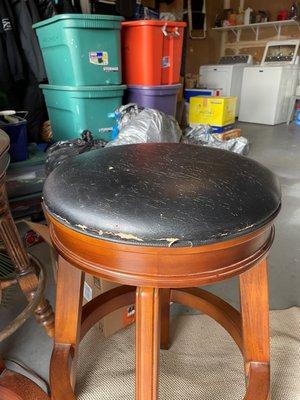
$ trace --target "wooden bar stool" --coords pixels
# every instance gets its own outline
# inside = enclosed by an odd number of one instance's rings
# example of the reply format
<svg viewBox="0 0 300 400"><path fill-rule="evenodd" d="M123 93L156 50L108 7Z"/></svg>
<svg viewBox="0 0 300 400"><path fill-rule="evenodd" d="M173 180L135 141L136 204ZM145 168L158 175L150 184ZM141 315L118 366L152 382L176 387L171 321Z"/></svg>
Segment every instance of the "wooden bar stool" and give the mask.
<svg viewBox="0 0 300 400"><path fill-rule="evenodd" d="M36 384L32 381L23 375L14 371L9 370L5 368L4 362L0 359L0 399L3 400L50 400L49 396Z"/></svg>
<svg viewBox="0 0 300 400"><path fill-rule="evenodd" d="M10 159L9 153L10 143L9 137L4 131L0 130L0 236L3 246L10 257L15 269L15 278L0 281L0 291L17 283L28 301L28 305L20 315L11 323L0 332L0 341L4 340L13 333L33 314L36 320L46 331L51 338L54 334L54 316L52 308L48 301L44 296L46 281L44 267L34 257L29 255L26 250L13 219L10 211L5 182L6 178L6 171L9 165Z"/></svg>
<svg viewBox="0 0 300 400"><path fill-rule="evenodd" d="M188 145L166 144L141 144L106 148L81 155L58 167L47 179L44 190L44 200L51 227L51 237L60 255L57 286L55 343L51 363L51 378L52 400L74 400L75 373L78 344L95 322L116 309L136 302L136 400L154 400L158 398L159 347L169 348L169 312L170 300L200 310L213 318L227 330L239 347L244 357L247 382L246 400L268 400L270 395L268 299L267 266L266 258L274 237L273 221L280 208L280 189L276 177L267 169L253 160L224 151ZM239 275L240 289L240 312L218 297L195 286L213 283ZM82 291L84 272L126 285L118 287L97 297L82 308Z"/></svg>
<svg viewBox="0 0 300 400"><path fill-rule="evenodd" d="M6 133L0 130L0 234L1 242L0 247L1 251L6 250L14 266L15 276L4 278L0 280L0 303L1 299L2 290L14 285L18 284L28 301L27 305L22 312L0 331L0 342L4 340L14 333L28 318L34 315L36 320L45 330L51 338L54 334L54 316L52 308L48 301L44 295L46 283L46 276L44 268L37 259L27 253L11 214L8 201L5 182L6 178L6 171L8 167L10 159L9 152L10 143L9 138ZM33 382L21 374L8 370L5 366L3 359L0 354L0 400L46 400L50 398Z"/></svg>

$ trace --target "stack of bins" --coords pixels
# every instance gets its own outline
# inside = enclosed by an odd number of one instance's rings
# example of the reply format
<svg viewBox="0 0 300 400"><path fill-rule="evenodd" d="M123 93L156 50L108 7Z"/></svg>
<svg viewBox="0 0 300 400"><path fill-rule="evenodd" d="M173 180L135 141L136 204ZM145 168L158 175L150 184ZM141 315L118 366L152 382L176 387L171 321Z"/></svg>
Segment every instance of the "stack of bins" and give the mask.
<svg viewBox="0 0 300 400"><path fill-rule="evenodd" d="M176 112L177 95L181 87L180 80L180 71L184 30L186 23L182 22L147 20L122 22L122 46L123 78L124 82L127 86L125 97L125 103L133 102L145 107L157 109L169 115L175 116Z"/></svg>
<svg viewBox="0 0 300 400"><path fill-rule="evenodd" d="M109 118L109 114L122 104L122 99L126 86L122 85L120 35L122 17L115 16L80 14L63 14L32 25L36 31L43 56L47 73L49 85L40 85L44 93L54 140L66 140L78 138L85 129L91 131L94 137L106 140L112 140L112 128L114 120Z"/></svg>

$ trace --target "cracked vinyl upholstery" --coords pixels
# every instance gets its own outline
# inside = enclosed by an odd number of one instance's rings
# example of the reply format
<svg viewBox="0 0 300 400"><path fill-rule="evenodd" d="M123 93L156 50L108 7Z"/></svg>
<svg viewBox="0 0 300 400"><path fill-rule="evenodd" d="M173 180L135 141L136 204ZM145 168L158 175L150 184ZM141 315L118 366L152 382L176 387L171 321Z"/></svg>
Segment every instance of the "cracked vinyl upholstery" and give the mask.
<svg viewBox="0 0 300 400"><path fill-rule="evenodd" d="M44 188L44 198L45 206L52 215L64 224L77 231L105 240L145 246L195 246L227 239L246 234L263 225L275 216L280 207L280 188L278 180L271 171L251 159L227 151L191 145L170 143L155 143L119 146L95 150L78 156L64 163L54 170L47 179Z"/></svg>

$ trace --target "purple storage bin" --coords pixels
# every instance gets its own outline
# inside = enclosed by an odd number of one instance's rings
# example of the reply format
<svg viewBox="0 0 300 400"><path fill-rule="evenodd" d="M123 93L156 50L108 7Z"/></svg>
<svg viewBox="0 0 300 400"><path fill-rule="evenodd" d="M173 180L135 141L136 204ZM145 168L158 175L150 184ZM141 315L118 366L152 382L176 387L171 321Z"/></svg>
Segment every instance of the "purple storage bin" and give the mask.
<svg viewBox="0 0 300 400"><path fill-rule="evenodd" d="M156 109L165 113L166 114L171 115L175 117L176 111L177 99L177 95L182 85L180 84L175 84L173 85L145 86L139 85L128 85L125 91L125 104L130 103L135 103L142 107Z"/></svg>

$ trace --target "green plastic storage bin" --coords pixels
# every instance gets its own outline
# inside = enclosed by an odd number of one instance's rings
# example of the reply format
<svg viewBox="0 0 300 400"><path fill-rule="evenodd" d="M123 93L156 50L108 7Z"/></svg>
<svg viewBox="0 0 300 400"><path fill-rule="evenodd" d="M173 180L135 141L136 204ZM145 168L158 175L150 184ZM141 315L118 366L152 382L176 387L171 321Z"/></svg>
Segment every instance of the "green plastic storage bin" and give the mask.
<svg viewBox="0 0 300 400"><path fill-rule="evenodd" d="M83 86L108 85L114 84L117 85L122 84L121 65L120 33L122 17L116 16L81 14L63 14L32 25L36 31L43 56L44 61L49 83L55 85Z"/></svg>
<svg viewBox="0 0 300 400"><path fill-rule="evenodd" d="M114 110L122 104L122 98L126 85L112 86L90 86L76 87L64 86L46 85L42 84L40 87L43 91L45 98L52 129L54 141L74 139L79 137L84 130L89 129L93 134L94 138L104 139L108 141L112 139L112 128L115 123L114 119L108 117L108 114L114 112Z"/></svg>

